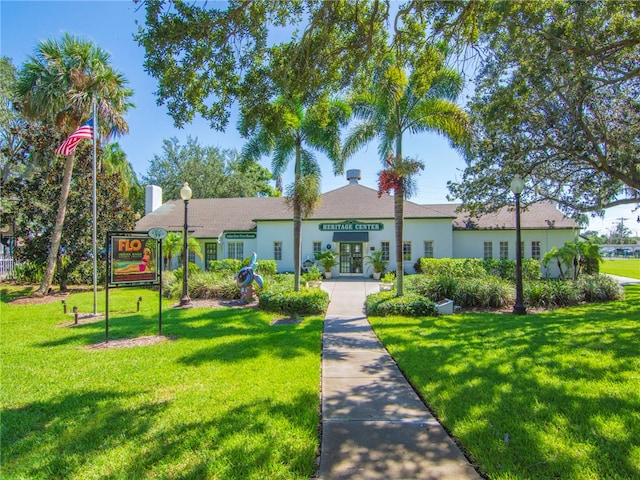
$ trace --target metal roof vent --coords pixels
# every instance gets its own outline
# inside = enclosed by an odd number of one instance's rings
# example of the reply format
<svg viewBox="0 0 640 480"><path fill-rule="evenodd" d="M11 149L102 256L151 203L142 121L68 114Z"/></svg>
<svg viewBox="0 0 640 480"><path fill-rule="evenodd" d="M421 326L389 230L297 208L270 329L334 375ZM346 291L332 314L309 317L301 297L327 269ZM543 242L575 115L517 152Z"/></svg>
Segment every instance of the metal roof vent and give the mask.
<svg viewBox="0 0 640 480"><path fill-rule="evenodd" d="M347 176L347 180L348 180L350 184L358 184L358 181L361 180L361 170L357 169L351 169L346 172Z"/></svg>

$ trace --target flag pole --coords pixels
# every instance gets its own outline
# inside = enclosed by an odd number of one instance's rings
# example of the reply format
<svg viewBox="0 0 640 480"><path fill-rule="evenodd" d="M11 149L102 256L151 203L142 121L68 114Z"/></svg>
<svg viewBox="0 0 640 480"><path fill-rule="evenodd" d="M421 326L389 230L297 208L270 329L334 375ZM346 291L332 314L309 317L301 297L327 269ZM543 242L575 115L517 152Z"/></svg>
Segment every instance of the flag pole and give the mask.
<svg viewBox="0 0 640 480"><path fill-rule="evenodd" d="M96 110L96 99L94 95L92 102L93 114L93 147L92 170L92 214L93 218L92 233L93 274L93 315L97 317L97 234L97 218L96 177L96 163L97 141L97 136L98 128Z"/></svg>

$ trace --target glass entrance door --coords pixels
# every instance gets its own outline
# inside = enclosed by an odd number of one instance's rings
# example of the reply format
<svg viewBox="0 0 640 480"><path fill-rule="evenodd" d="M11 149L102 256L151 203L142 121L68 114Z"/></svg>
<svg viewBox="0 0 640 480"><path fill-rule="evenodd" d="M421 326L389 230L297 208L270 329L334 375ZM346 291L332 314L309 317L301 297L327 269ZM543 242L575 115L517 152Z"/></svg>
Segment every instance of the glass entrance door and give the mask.
<svg viewBox="0 0 640 480"><path fill-rule="evenodd" d="M348 243L342 242L340 245L340 274L363 274L363 243Z"/></svg>

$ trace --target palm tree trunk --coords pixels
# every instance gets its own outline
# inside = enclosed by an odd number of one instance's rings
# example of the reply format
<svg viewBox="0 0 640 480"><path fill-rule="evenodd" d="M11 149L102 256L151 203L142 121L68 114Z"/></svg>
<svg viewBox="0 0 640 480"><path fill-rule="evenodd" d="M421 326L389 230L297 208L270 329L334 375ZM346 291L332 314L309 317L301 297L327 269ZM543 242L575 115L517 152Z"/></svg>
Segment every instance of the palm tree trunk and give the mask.
<svg viewBox="0 0 640 480"><path fill-rule="evenodd" d="M57 215L52 234L46 268L42 282L38 290L32 294L36 297L42 297L47 295L53 279L56 263L61 242L61 238L66 212L67 203L74 165L74 154L66 156L64 171L62 180L59 205Z"/></svg>
<svg viewBox="0 0 640 480"><path fill-rule="evenodd" d="M397 285L396 296L401 297L404 293L404 273L403 250L404 206L404 198L405 194L404 183L404 177L398 179L394 200L394 217L395 231L396 253L396 279ZM395 150L395 167L401 166L403 161L402 154L402 130L401 126L397 126L397 133ZM400 118L400 112L397 110L395 118ZM396 173L403 170L397 168ZM396 110L399 108L396 104Z"/></svg>
<svg viewBox="0 0 640 480"><path fill-rule="evenodd" d="M403 283L404 274L403 251L403 227L404 205L404 186L401 181L395 192L394 201L394 224L395 222L396 263L397 296L403 296Z"/></svg>
<svg viewBox="0 0 640 480"><path fill-rule="evenodd" d="M295 273L294 278L294 290L299 292L300 288L301 253L301 207L299 201L295 200L294 203L294 215L293 219L294 235L294 269Z"/></svg>
<svg viewBox="0 0 640 480"><path fill-rule="evenodd" d="M301 260L301 205L298 191L297 190L302 175L301 164L301 139L298 137L296 141L296 146L294 172L294 195L293 210L294 246L294 291L300 291Z"/></svg>

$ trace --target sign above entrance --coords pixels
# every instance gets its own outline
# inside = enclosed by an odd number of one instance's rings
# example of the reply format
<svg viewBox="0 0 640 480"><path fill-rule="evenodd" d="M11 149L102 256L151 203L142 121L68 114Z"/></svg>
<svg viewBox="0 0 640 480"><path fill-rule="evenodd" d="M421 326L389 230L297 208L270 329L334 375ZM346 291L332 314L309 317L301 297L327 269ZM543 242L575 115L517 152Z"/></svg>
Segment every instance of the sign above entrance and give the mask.
<svg viewBox="0 0 640 480"><path fill-rule="evenodd" d="M383 223L365 223L353 221L346 221L348 222L332 223L320 223L318 228L322 231L344 231L348 232L369 231L378 231L383 230L384 226Z"/></svg>
<svg viewBox="0 0 640 480"><path fill-rule="evenodd" d="M257 237L257 233L226 233L224 238L231 239L254 239Z"/></svg>

